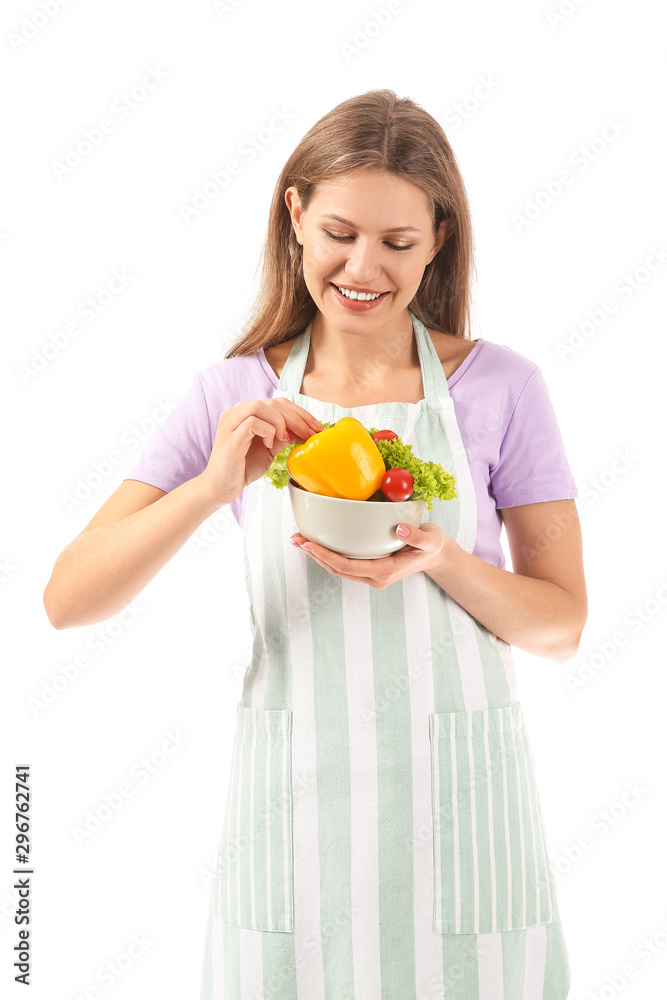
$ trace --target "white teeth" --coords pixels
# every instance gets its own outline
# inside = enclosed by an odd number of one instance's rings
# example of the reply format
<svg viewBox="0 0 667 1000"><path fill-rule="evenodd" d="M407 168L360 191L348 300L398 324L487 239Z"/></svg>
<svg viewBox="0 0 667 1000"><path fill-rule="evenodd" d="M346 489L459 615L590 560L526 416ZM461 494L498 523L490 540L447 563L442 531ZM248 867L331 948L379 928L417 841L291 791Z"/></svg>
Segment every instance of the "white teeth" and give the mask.
<svg viewBox="0 0 667 1000"><path fill-rule="evenodd" d="M384 293L367 293L352 291L335 286L339 291L342 294L351 299L363 301L374 300Z"/></svg>

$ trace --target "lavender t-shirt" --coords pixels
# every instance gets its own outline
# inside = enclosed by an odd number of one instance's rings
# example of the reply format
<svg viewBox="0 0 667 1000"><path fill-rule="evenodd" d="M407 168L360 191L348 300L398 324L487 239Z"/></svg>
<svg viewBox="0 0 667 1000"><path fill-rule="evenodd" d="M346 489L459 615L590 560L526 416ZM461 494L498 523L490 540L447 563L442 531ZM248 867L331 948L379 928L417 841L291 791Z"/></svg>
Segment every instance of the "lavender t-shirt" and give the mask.
<svg viewBox="0 0 667 1000"><path fill-rule="evenodd" d="M505 562L500 542L501 508L578 496L556 417L540 368L515 350L480 338L457 370L447 381L476 491L478 526L473 554L503 569ZM208 463L221 412L241 400L272 398L279 382L262 349L249 355L223 359L196 372L188 390L142 451L138 459L124 478L148 483L168 492L202 472ZM229 507L242 528L246 490Z"/></svg>

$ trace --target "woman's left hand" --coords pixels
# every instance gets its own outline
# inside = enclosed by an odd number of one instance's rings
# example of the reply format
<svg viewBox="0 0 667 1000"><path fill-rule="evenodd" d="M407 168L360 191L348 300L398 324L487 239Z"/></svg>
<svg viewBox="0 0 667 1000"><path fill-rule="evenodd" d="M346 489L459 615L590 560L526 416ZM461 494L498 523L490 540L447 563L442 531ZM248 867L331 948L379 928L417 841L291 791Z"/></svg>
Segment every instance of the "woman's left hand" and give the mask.
<svg viewBox="0 0 667 1000"><path fill-rule="evenodd" d="M426 570L428 566L442 557L444 545L456 544L439 526L430 522L425 522L418 528L408 525L409 535L396 535L407 543L405 547L386 557L374 559L354 559L346 557L322 545L306 539L298 532L291 536L293 543L298 545L318 563L331 573L344 579L367 584L376 589L383 589L395 582L413 573Z"/></svg>

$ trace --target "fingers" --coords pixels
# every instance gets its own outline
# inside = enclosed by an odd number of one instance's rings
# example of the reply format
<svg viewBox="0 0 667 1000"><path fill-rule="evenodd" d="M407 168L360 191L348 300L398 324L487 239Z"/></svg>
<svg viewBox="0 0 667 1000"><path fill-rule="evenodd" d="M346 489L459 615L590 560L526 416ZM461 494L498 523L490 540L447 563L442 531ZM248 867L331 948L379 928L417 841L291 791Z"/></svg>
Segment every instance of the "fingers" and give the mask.
<svg viewBox="0 0 667 1000"><path fill-rule="evenodd" d="M324 425L307 411L288 400L283 399L275 402L280 402L294 412L293 422L286 419L286 424L285 429L289 434L292 430L298 437L305 439L322 430Z"/></svg>
<svg viewBox="0 0 667 1000"><path fill-rule="evenodd" d="M280 441L276 442L276 425L253 414L248 417L240 424L238 430L243 431L243 437L246 442L251 443L253 437L261 438L265 446L269 451L273 449L274 443L278 444L279 449L285 446L285 442Z"/></svg>
<svg viewBox="0 0 667 1000"><path fill-rule="evenodd" d="M313 434L323 429L323 425L306 410L289 400L280 397L276 399L242 400L221 413L214 445L219 441L219 448L228 454L232 461L247 462L259 443L265 448L272 461L279 452L291 442L308 440ZM253 464L253 473L257 466Z"/></svg>
<svg viewBox="0 0 667 1000"><path fill-rule="evenodd" d="M267 447L272 448L273 444L283 442L283 447L293 437L298 440L305 440L322 429L323 425L307 411L287 399L280 398L268 400L255 400L241 404L241 424L243 417L248 418L248 414L243 412L247 407L252 407L252 417L259 422L256 434L262 437Z"/></svg>

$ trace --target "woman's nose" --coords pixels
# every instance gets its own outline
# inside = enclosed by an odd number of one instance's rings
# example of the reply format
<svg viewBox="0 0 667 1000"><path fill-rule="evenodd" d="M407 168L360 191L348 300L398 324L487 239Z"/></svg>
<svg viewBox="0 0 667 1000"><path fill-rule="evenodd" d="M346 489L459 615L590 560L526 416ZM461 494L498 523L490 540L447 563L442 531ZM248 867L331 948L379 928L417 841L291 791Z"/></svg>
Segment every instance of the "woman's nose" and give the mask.
<svg viewBox="0 0 667 1000"><path fill-rule="evenodd" d="M349 248L345 269L351 280L359 284L371 284L379 279L381 272L381 266L379 260L379 251L367 243L357 242L354 247Z"/></svg>

